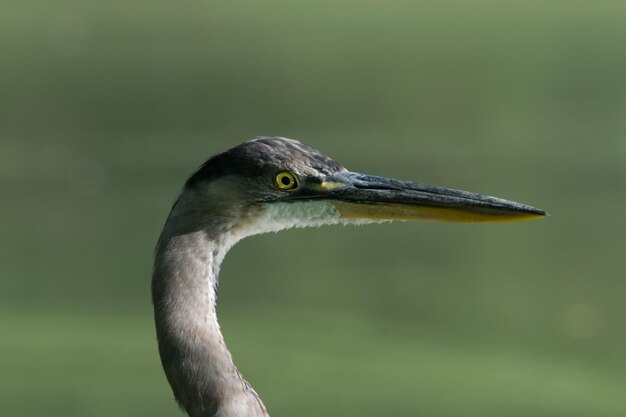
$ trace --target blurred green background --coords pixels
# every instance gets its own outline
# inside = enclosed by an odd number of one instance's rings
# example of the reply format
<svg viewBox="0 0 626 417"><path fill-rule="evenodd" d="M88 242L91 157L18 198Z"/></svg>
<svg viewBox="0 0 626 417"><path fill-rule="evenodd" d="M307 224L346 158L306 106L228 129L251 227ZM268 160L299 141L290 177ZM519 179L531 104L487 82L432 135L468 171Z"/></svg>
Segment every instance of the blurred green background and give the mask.
<svg viewBox="0 0 626 417"><path fill-rule="evenodd" d="M222 269L219 311L226 339L242 372L260 393L273 416L349 416L612 417L626 415L626 267L626 3L617 1L275 1L44 1L2 0L0 7L0 362L0 416L180 416L160 367L153 328L149 289L153 248L168 211L186 177L209 156L259 134L293 137L315 146L353 170L482 192L548 209L552 216L542 221L516 224L468 225L425 223L290 231L247 239L232 250Z"/></svg>

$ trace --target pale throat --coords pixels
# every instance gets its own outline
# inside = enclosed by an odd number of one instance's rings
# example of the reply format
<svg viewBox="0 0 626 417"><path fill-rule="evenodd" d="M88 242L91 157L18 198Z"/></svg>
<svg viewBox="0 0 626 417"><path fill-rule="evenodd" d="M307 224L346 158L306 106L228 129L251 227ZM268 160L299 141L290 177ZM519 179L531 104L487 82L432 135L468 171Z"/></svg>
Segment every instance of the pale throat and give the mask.
<svg viewBox="0 0 626 417"><path fill-rule="evenodd" d="M330 202L314 201L287 203L270 203L245 211L230 213L230 217L196 207L186 205L182 196L180 202L173 208L158 243L153 276L153 297L158 340L163 366L176 398L191 416L211 416L218 411L222 417L248 417L267 416L265 408L252 388L240 375L225 344L217 318L216 308L218 279L220 266L228 250L241 239L260 233L275 232L294 227L312 227L340 223L340 214Z"/></svg>

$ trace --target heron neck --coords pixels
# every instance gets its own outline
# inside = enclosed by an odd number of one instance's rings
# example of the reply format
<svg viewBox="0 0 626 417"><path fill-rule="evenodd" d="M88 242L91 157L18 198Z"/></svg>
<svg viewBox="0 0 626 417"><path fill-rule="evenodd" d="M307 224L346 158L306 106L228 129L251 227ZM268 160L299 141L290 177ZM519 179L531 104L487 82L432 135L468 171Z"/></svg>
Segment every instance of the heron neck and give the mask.
<svg viewBox="0 0 626 417"><path fill-rule="evenodd" d="M158 343L162 364L177 401L191 417L268 417L264 406L254 391L239 373L225 344L217 318L216 307L218 275L221 261L233 242L229 242L230 232L226 230L216 230L208 224L194 230L176 224L179 218L173 209L157 246L152 284L153 299Z"/></svg>

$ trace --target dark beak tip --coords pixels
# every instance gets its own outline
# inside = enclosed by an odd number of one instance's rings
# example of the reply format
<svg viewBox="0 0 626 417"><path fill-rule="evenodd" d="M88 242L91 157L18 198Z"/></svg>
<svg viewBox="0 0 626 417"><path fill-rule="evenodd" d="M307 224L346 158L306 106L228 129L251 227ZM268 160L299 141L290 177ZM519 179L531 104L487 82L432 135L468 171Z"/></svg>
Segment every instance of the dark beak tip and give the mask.
<svg viewBox="0 0 626 417"><path fill-rule="evenodd" d="M528 211L532 214L534 214L540 216L546 217L549 216L549 212L548 214L545 210L533 207L530 208L532 209Z"/></svg>
<svg viewBox="0 0 626 417"><path fill-rule="evenodd" d="M529 206L528 208L520 212L520 215L524 217L527 216L532 216L529 218L534 219L540 219L551 216L550 215L550 214L544 210Z"/></svg>

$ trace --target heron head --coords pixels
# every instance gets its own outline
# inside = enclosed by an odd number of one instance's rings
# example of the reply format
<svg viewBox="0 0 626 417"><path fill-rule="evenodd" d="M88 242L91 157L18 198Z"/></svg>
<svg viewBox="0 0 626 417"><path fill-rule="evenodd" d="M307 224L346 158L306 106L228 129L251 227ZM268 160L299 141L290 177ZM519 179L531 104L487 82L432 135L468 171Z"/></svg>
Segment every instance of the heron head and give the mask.
<svg viewBox="0 0 626 417"><path fill-rule="evenodd" d="M248 235L297 227L317 226L338 223L361 223L386 221L431 220L462 222L498 222L536 219L545 216L545 211L530 206L493 197L452 189L351 172L335 161L309 146L291 139L272 137L261 137L244 143L211 158L187 181L185 190L200 197L215 215L225 216L232 212L243 235Z"/></svg>

